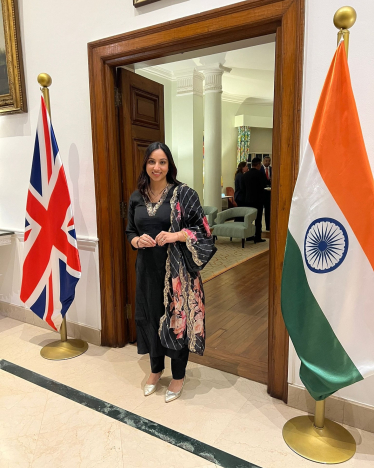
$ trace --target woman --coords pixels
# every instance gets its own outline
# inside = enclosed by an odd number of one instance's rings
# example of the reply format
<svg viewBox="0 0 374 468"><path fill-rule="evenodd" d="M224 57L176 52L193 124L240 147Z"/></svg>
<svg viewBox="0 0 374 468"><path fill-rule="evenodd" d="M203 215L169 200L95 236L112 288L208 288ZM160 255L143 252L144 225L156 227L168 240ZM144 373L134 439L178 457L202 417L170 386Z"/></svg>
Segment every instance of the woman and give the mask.
<svg viewBox="0 0 374 468"><path fill-rule="evenodd" d="M139 354L150 354L151 372L144 389L144 396L152 395L164 369L164 356L170 357L173 378L166 393L165 401L169 402L179 397L183 388L189 351L203 355L205 344L205 307L204 294L199 270L204 267L214 253L215 249L209 227L196 192L176 179L177 171L169 148L161 142L154 142L146 150L141 173L138 180L138 189L130 196L128 223L126 231L127 237L133 249L139 249L136 264L136 300L135 319L137 330L137 345Z"/></svg>
<svg viewBox="0 0 374 468"><path fill-rule="evenodd" d="M235 188L234 199L238 206L242 206L243 200L241 188L241 180L244 173L248 171L248 167L246 162L245 161L241 161L238 165L237 172L236 170L235 177Z"/></svg>

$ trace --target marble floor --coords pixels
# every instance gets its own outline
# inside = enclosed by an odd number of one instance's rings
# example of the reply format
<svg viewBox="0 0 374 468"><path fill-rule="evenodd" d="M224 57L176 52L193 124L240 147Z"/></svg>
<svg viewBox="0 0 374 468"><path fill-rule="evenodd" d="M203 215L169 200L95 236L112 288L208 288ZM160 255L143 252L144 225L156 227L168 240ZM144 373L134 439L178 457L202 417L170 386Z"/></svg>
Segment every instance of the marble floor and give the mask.
<svg viewBox="0 0 374 468"><path fill-rule="evenodd" d="M48 361L40 357L40 348L59 335L0 315L0 358L25 368L148 419L263 468L308 468L316 465L297 456L283 442L281 431L286 420L303 413L267 396L265 385L193 363L188 365L186 386L181 398L169 404L164 403L163 397L170 378L170 367L167 368L156 393L146 399L141 392L149 371L148 359L137 355L135 347L131 345L121 349L112 349L91 345L86 354L68 361ZM57 468L96 467L100 468L135 467L202 468L215 466L215 464L174 445L91 409L3 370L0 371L0 468L26 467ZM357 455L342 466L368 468L374 466L374 434L353 428L349 428L357 443Z"/></svg>

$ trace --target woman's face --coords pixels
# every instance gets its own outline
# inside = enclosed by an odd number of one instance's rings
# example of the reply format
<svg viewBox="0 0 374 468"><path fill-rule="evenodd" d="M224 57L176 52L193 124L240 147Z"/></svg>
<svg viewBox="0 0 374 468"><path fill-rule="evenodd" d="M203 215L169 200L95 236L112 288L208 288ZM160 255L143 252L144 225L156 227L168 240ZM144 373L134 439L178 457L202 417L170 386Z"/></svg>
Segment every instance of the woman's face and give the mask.
<svg viewBox="0 0 374 468"><path fill-rule="evenodd" d="M146 171L151 180L155 182L166 181L167 174L169 169L168 159L166 155L162 149L157 149L151 153L146 165Z"/></svg>

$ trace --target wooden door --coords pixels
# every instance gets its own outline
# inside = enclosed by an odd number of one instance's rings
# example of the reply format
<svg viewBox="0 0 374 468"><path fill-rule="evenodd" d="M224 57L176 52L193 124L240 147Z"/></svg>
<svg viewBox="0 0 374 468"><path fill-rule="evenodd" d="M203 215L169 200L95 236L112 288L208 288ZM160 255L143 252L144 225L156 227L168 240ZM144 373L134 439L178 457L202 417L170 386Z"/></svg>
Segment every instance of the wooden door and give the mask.
<svg viewBox="0 0 374 468"><path fill-rule="evenodd" d="M280 302L281 276L287 232L289 211L298 168L300 144L302 85L303 81L305 0L249 0L234 4L114 36L101 39L88 44L88 52L93 150L98 236L100 240L99 257L100 264L101 330L102 346L122 346L123 312L125 305L123 290L124 281L120 278L126 270L125 255L120 254L123 248L123 221L120 217L118 203L122 196L122 185L118 175L121 171L118 140L117 109L115 105L116 67L147 61L180 53L276 33L276 58L273 143L274 164L273 169L273 178L279 181L272 191L272 204L269 307L269 360L268 391L271 396L287 401L288 350L289 338L283 321Z"/></svg>
<svg viewBox="0 0 374 468"><path fill-rule="evenodd" d="M125 229L127 222L127 208L131 193L136 190L138 177L141 171L145 149L154 141L164 142L164 87L160 84L143 77L120 67L117 71L117 79L120 101L118 116L119 116L120 156L121 165L123 206ZM132 250L130 244L125 240L125 283L127 323L128 335L126 341L134 342L136 338L135 317L135 294L136 284L135 271L136 251Z"/></svg>

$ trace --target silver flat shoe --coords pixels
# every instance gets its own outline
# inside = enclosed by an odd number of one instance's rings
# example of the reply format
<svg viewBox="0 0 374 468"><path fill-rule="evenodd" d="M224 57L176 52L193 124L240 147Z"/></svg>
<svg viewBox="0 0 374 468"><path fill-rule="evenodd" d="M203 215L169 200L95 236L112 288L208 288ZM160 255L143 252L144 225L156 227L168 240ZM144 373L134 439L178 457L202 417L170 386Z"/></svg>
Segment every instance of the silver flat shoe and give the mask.
<svg viewBox="0 0 374 468"><path fill-rule="evenodd" d="M181 390L177 392L173 392L168 389L167 390L165 396L165 402L167 403L172 401L175 400L181 396L186 379L187 378L184 378Z"/></svg>
<svg viewBox="0 0 374 468"><path fill-rule="evenodd" d="M156 391L157 385L158 382L156 384L145 384L144 389L144 396L148 396L152 394ZM160 377L159 377L158 381L161 379L162 375L164 371L161 371Z"/></svg>

